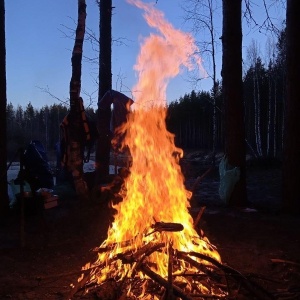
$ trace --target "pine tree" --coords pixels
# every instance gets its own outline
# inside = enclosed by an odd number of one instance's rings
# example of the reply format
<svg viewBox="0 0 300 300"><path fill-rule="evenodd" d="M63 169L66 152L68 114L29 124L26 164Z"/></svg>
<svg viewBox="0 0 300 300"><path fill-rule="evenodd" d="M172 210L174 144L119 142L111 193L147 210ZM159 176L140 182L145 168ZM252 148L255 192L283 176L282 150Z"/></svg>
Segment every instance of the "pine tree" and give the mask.
<svg viewBox="0 0 300 300"><path fill-rule="evenodd" d="M242 90L242 36L241 13L241 0L223 0L223 24L222 43L223 47L222 64L223 89L224 105L225 137L225 151L229 165L240 168L240 176L239 180L236 184L229 200L227 204L234 206L242 206L247 203L246 184L246 160L245 137L244 112Z"/></svg>

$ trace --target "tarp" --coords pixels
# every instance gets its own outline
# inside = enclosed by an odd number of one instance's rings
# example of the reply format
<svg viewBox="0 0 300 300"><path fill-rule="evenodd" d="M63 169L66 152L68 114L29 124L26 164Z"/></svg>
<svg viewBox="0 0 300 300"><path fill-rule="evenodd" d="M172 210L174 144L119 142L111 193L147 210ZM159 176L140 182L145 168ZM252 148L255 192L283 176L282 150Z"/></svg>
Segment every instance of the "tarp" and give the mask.
<svg viewBox="0 0 300 300"><path fill-rule="evenodd" d="M54 184L53 176L52 175L50 166L46 152L42 143L37 140L33 140L28 146L24 153L24 168L25 166L24 180L28 181L33 191L35 191L40 188L53 188Z"/></svg>
<svg viewBox="0 0 300 300"><path fill-rule="evenodd" d="M224 156L219 165L220 184L219 189L219 195L221 199L227 203L230 198L233 191L235 185L238 181L240 178L240 168L231 166L229 165L228 160L226 156Z"/></svg>

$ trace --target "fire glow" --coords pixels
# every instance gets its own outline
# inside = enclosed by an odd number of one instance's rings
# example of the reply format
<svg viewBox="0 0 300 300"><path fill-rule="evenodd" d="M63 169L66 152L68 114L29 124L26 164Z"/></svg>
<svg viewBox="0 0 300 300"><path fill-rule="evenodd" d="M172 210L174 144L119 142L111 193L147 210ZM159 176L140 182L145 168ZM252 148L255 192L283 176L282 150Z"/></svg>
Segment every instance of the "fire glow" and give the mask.
<svg viewBox="0 0 300 300"><path fill-rule="evenodd" d="M133 90L134 106L127 123L119 131L126 132L124 143L130 150L132 158L132 165L130 169L130 176L126 179L125 186L126 192L122 201L113 207L118 211L114 217L114 221L108 231L108 237L99 248L108 250L99 253L97 261L85 267L93 270L90 274L90 281L94 281L100 286L108 280L112 279L117 282L137 278L143 283L138 295L139 299L161 299L147 293L147 275L140 270L141 262L161 277L166 279L170 273L170 253L181 252L196 252L212 258L220 263L220 257L214 246L211 245L206 237L199 236L193 225L193 220L188 210L190 206L188 198L190 193L185 189L184 180L179 164L182 151L175 146L173 134L167 131L165 122L166 112L166 91L169 80L179 74L182 67L192 69L194 64L201 68L201 58L194 53L199 52L191 35L175 29L164 19L164 15L151 4L146 4L138 0L127 0L132 4L143 10L145 19L150 27L156 28L157 32L144 39L135 67L138 75L138 81ZM176 259L176 266L172 267L172 276L193 270L193 267L181 259ZM127 298L134 295L133 282L127 285ZM207 289L199 284L198 292L206 293ZM186 285L190 285L189 280L181 279ZM206 264L201 259L197 257L196 262ZM134 259L140 252L141 256L138 260ZM160 251L151 251L156 247ZM131 257L130 261L126 261L126 257Z"/></svg>

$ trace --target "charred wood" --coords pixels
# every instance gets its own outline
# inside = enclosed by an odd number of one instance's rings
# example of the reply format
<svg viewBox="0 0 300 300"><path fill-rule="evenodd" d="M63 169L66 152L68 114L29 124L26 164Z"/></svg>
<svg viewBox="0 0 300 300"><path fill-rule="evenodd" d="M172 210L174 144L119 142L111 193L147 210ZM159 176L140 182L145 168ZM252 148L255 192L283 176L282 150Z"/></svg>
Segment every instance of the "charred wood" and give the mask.
<svg viewBox="0 0 300 300"><path fill-rule="evenodd" d="M167 280L166 280L162 277L154 272L144 264L143 264L140 266L140 270L149 277L156 282L161 285L165 288L168 289L169 284ZM172 285L173 293L175 296L179 297L183 300L192 300L193 298L189 297L191 296L186 295L184 291L175 285Z"/></svg>

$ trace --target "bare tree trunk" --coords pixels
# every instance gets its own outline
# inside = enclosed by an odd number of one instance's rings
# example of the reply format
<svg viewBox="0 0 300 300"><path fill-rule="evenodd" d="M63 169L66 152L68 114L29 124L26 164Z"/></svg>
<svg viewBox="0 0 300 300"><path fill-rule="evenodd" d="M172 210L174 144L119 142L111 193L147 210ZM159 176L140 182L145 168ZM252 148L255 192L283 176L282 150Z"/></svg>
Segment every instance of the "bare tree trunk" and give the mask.
<svg viewBox="0 0 300 300"><path fill-rule="evenodd" d="M225 130L225 152L227 156L229 165L240 168L240 178L235 186L228 203L232 206L242 206L247 203L246 182L246 155L245 136L244 113L242 90L242 36L241 13L241 0L223 0L223 26L222 43L223 47L222 68L223 86Z"/></svg>
<svg viewBox="0 0 300 300"><path fill-rule="evenodd" d="M271 151L270 146L271 148L271 130L272 108L272 82L270 75L271 76L269 73L268 80L268 114L267 131L267 143L266 152L267 156L270 156Z"/></svg>
<svg viewBox="0 0 300 300"><path fill-rule="evenodd" d="M78 22L76 32L75 42L72 54L72 75L70 83L70 99L69 128L69 143L70 151L67 165L68 171L72 174L77 194L82 198L86 198L87 194L87 186L83 178L83 143L84 139L83 132L83 126L81 117L82 101L80 97L81 85L81 68L83 44L85 31L86 9L86 5L85 0L78 0Z"/></svg>
<svg viewBox="0 0 300 300"><path fill-rule="evenodd" d="M216 97L217 93L216 89L217 89L216 83L214 80L213 87L213 108L212 125L212 161L212 165L215 166L216 149L217 133L217 126L216 109ZM214 79L215 81L215 78Z"/></svg>
<svg viewBox="0 0 300 300"><path fill-rule="evenodd" d="M259 97L259 83L257 77L257 73L255 64L254 63L253 83L253 92L254 112L254 126L255 138L256 152L259 158L260 157L262 156L261 150L260 137L260 123L259 121L260 117L259 108L260 104Z"/></svg>
<svg viewBox="0 0 300 300"><path fill-rule="evenodd" d="M252 42L248 48L247 51L247 55L251 65L251 68L253 68L252 81L253 79L253 97L254 119L254 139L256 152L256 156L258 157L262 157L261 131L261 124L260 126L261 115L260 108L261 110L260 95L260 90L258 72L258 58L259 60L258 52L258 48L257 44L253 39ZM249 124L251 124L251 118L250 116ZM248 140L251 144L252 140L252 139Z"/></svg>
<svg viewBox="0 0 300 300"><path fill-rule="evenodd" d="M275 90L275 86L273 89L273 84L274 64L273 59L275 55L275 51L274 42L273 44L269 38L267 42L266 46L269 64L268 67L268 113L267 130L266 151L266 155L269 157L274 157L274 145L272 144L274 131L272 131L272 127L274 128L273 116L274 114L274 95L273 90Z"/></svg>
<svg viewBox="0 0 300 300"><path fill-rule="evenodd" d="M111 30L112 8L112 0L98 0L100 15L100 21L99 25L100 37L99 62L99 80L98 103L98 116L97 114L99 136L96 147L96 185L102 181L105 181L109 174L110 155L111 145L111 134L110 129L111 111L110 107L104 109L100 107L100 101L107 91L112 90L112 81L111 58L111 47L112 39Z"/></svg>
<svg viewBox="0 0 300 300"><path fill-rule="evenodd" d="M299 120L300 104L299 87L298 87L300 80L300 61L299 57L300 49L299 38L300 40L300 34L299 30L300 26L300 20L299 16L300 12L298 0L287 0L286 26L287 52L286 58L287 62L287 79L286 112L285 125L284 148L283 173L283 207L285 211L300 214L300 195L299 191L300 173L300 158L299 154L300 136L300 125Z"/></svg>
<svg viewBox="0 0 300 300"><path fill-rule="evenodd" d="M286 106L288 105L283 105L281 113L281 136L280 134L281 142L281 148L283 152L284 150L285 133L286 119ZM282 95L284 95L285 94L284 87L285 86L283 83L283 88ZM284 77L285 81L287 81L287 77ZM287 95L284 97L283 98L287 97ZM287 94L287 91L286 92Z"/></svg>
<svg viewBox="0 0 300 300"><path fill-rule="evenodd" d="M259 156L262 157L263 155L262 151L261 132L261 121L260 123L261 115L261 107L260 98L261 98L260 94L260 90L258 74L257 68L255 65L255 75L254 79L256 82L256 96L254 99L254 100L256 104L256 113L255 111L256 117L256 131L257 151Z"/></svg>
<svg viewBox="0 0 300 300"><path fill-rule="evenodd" d="M49 111L47 107L45 110L45 147L47 151L48 147L49 141L48 136L48 131L49 133L48 127Z"/></svg>
<svg viewBox="0 0 300 300"><path fill-rule="evenodd" d="M5 7L4 0L0 0L0 115L1 113L0 122L0 147L1 151L0 160L0 192L1 196L0 205L0 215L8 211L9 205L8 193L7 186L7 170L6 172L7 164L7 138L6 127L7 129L6 120L6 107L7 103L6 88L6 58L5 35Z"/></svg>
<svg viewBox="0 0 300 300"><path fill-rule="evenodd" d="M111 27L112 17L112 0L100 0L100 7L99 5L100 13L100 22L99 26L100 38L99 64L99 84L98 99L100 100L104 95L107 91L112 89L112 76L111 57L112 31Z"/></svg>
<svg viewBox="0 0 300 300"><path fill-rule="evenodd" d="M212 76L213 80L213 94L212 92L213 100L213 110L212 127L213 125L212 132L212 165L215 166L216 144L217 132L216 105L216 101L218 85L217 80L216 65L215 42L216 44L214 35L215 33L213 17L212 1L210 0L208 2L209 11L210 15L209 17L210 19L210 28L209 33L210 31L211 48L211 52L213 67L213 72Z"/></svg>
<svg viewBox="0 0 300 300"><path fill-rule="evenodd" d="M274 158L276 157L277 153L277 129L276 131L277 123L277 91L276 82L274 85L274 107L273 124L273 154Z"/></svg>
<svg viewBox="0 0 300 300"><path fill-rule="evenodd" d="M216 1L210 0L205 0L201 1L197 0L186 1L191 3L191 8L186 9L187 16L187 20L192 19L194 23L193 25L195 33L200 30L204 32L208 32L209 37L209 41L204 43L200 48L208 53L209 57L212 61L212 73L210 76L213 81L213 87L211 95L212 99L211 104L213 105L212 122L209 126L212 126L212 132L208 140L211 141L211 145L204 145L207 147L211 147L212 153L212 164L215 165L215 157L217 136L216 101L217 92L218 86L216 68L216 47L217 41L215 37L217 33L216 33L214 25L214 13L218 5Z"/></svg>

